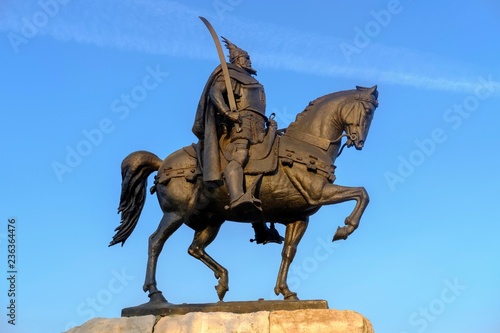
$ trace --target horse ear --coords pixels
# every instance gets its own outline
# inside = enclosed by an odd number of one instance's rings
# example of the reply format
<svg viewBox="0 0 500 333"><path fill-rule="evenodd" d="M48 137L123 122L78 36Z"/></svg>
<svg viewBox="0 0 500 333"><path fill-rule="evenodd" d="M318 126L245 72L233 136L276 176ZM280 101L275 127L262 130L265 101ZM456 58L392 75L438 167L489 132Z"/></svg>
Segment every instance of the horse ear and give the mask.
<svg viewBox="0 0 500 333"><path fill-rule="evenodd" d="M356 90L361 91L366 91L370 93L371 94L372 94L377 91L377 85L374 86L370 88L361 86L356 86Z"/></svg>

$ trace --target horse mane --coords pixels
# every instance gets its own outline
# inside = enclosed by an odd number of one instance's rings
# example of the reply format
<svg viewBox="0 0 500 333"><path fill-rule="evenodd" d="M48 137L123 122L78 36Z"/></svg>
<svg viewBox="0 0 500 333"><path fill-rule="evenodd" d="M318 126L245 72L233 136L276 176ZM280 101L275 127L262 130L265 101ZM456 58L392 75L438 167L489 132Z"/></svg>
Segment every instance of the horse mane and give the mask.
<svg viewBox="0 0 500 333"><path fill-rule="evenodd" d="M378 107L378 92L375 85L374 92L371 92L373 88L364 87L360 86L356 86L356 89L346 90L327 94L316 99L310 102L303 111L297 114L295 121L290 124L291 125L302 120L308 113L312 109L316 108L317 105L323 102L328 99L339 99L343 97L354 97L357 101L362 100L369 101L373 103Z"/></svg>
<svg viewBox="0 0 500 333"><path fill-rule="evenodd" d="M325 95L315 99L315 100L309 102L308 106L301 112L297 114L295 121L292 124L301 120L307 113L310 110L314 107L316 106L316 104L320 103L327 99L328 96L329 98L331 94L326 94L328 95Z"/></svg>

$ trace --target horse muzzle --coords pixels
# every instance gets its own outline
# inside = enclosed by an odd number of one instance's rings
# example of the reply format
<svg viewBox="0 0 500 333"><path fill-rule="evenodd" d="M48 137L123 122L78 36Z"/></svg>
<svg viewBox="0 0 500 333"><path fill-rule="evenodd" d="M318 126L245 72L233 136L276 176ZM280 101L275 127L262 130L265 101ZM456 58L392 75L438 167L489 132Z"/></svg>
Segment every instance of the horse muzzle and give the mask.
<svg viewBox="0 0 500 333"><path fill-rule="evenodd" d="M347 143L347 147L349 148L353 146L357 149L355 150L362 150L362 149L364 146L364 140L360 139L356 133L351 133L348 137Z"/></svg>

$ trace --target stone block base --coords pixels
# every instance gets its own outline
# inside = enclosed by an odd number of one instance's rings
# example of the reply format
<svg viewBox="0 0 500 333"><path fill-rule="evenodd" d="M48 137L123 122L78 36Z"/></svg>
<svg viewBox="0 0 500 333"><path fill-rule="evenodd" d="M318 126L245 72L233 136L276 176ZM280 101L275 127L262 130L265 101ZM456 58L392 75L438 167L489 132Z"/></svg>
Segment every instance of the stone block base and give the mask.
<svg viewBox="0 0 500 333"><path fill-rule="evenodd" d="M286 310L272 311L263 311L242 314L223 312L194 312L182 315L177 315L162 317L150 315L135 317L126 317L111 319L95 318L78 327L71 329L66 333L152 333L272 333L375 333L371 324L364 316L356 312L348 310L320 309L307 309L290 311Z"/></svg>

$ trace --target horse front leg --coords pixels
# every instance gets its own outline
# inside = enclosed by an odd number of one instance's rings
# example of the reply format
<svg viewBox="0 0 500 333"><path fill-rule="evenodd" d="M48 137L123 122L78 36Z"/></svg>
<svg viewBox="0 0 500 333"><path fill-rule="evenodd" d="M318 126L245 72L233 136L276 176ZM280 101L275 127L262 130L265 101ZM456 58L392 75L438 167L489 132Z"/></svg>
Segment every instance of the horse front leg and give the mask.
<svg viewBox="0 0 500 333"><path fill-rule="evenodd" d="M282 252L282 259L276 284L274 291L276 295L282 294L285 300L298 300L297 293L290 291L287 283L287 279L290 266L295 256L297 249L297 247L308 226L308 219L300 220L287 224L286 229L285 240Z"/></svg>
<svg viewBox="0 0 500 333"><path fill-rule="evenodd" d="M149 237L148 252L148 257L145 281L143 288L144 292L149 292L148 296L149 296L151 302L167 302L161 291L157 289L156 274L157 263L159 255L160 254L167 239L183 224L183 220L181 216L172 212L170 213L165 213L156 231Z"/></svg>
<svg viewBox="0 0 500 333"><path fill-rule="evenodd" d="M337 229L332 241L343 239L344 240L358 228L361 218L361 217L369 202L369 197L367 191L362 187L348 187L331 184L327 184L323 189L322 194L322 198L320 201L321 205L342 203L343 202L352 200L356 200L356 204L350 215L345 219L344 226Z"/></svg>

